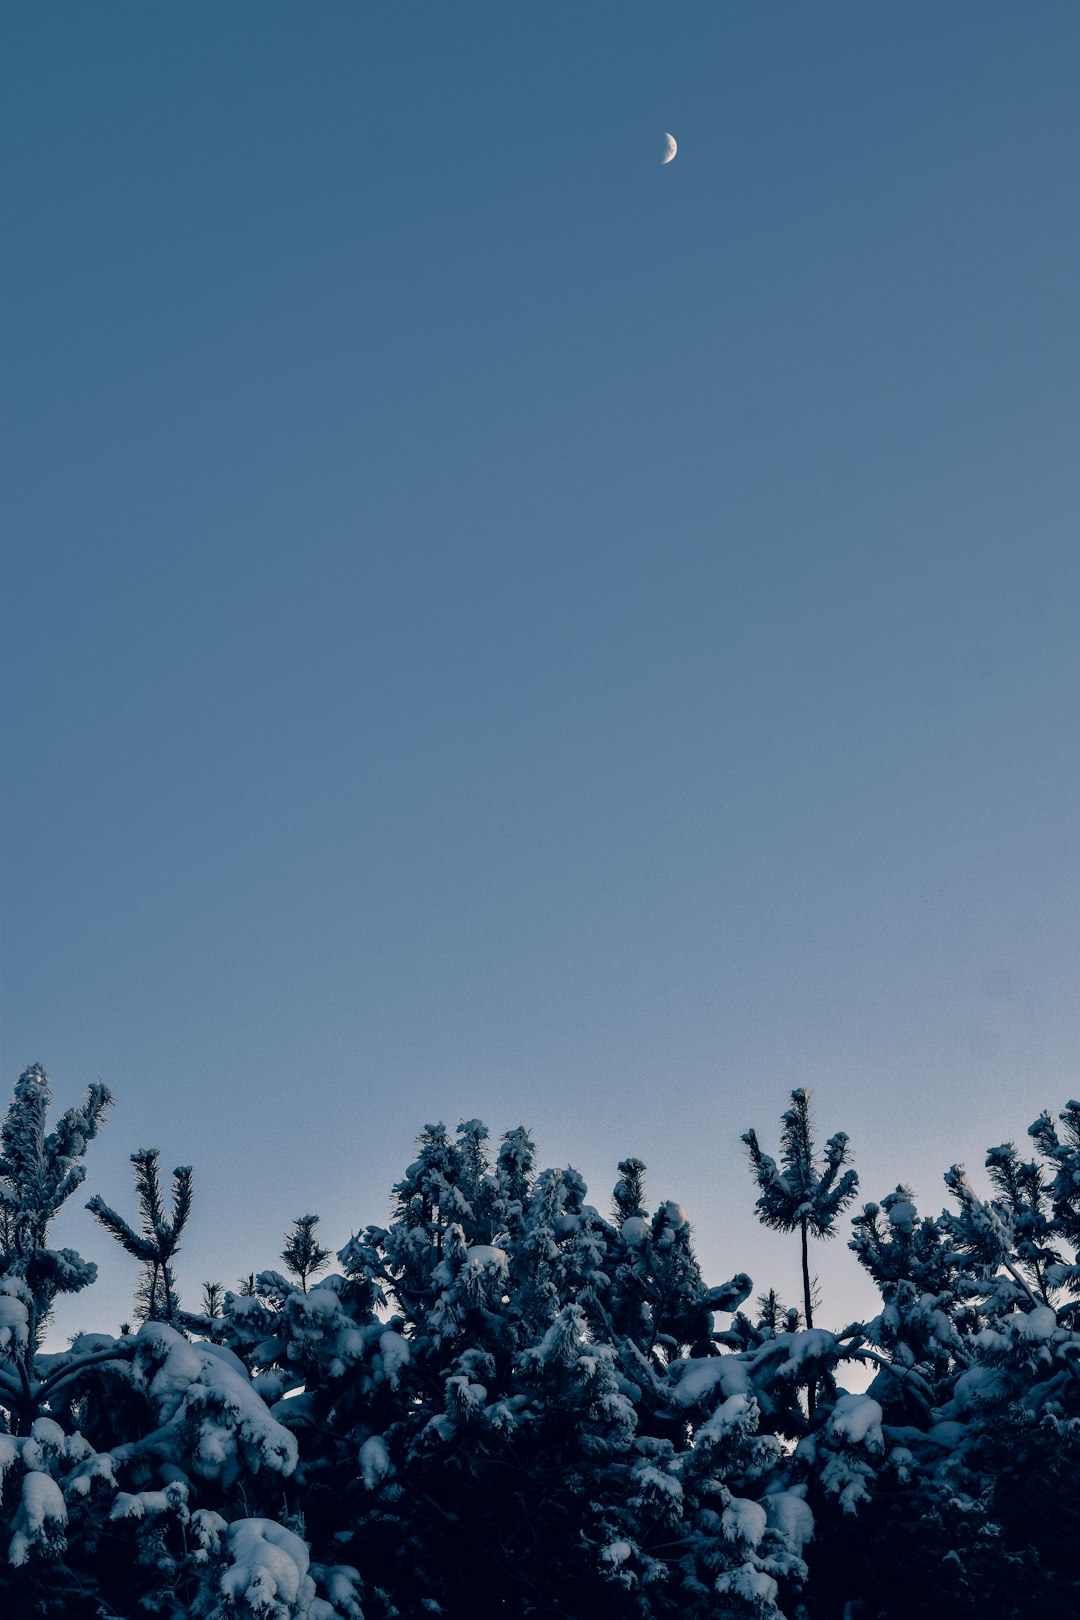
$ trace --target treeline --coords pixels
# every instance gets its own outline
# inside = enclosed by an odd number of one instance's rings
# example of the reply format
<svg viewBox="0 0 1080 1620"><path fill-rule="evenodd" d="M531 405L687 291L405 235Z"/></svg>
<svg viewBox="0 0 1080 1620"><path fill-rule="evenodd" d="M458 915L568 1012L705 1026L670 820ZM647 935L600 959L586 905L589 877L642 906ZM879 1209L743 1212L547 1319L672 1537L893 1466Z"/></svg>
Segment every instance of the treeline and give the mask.
<svg viewBox="0 0 1080 1620"><path fill-rule="evenodd" d="M992 1198L978 1199L958 1166L946 1172L950 1208L922 1215L904 1186L854 1214L849 1247L881 1291L875 1317L831 1332L813 1323L812 1243L835 1233L859 1186L842 1132L816 1151L807 1093L793 1092L774 1159L752 1130L744 1137L763 1222L791 1233L802 1254L803 1301L786 1304L742 1275L709 1287L695 1257L691 1225L678 1203L649 1204L641 1161L623 1160L607 1212L592 1207L576 1170L536 1168L534 1143L520 1127L493 1144L481 1122L426 1127L394 1195L389 1226L367 1226L330 1261L313 1214L298 1218L274 1268L254 1273L233 1292L208 1283L198 1311L183 1308L172 1268L193 1198L191 1169L177 1168L166 1191L155 1150L133 1154L135 1221L95 1198L87 1206L137 1262L135 1325L116 1334L81 1334L60 1354L40 1349L54 1299L92 1284L96 1269L72 1250L49 1248L49 1224L85 1178L84 1156L112 1101L101 1084L51 1125L48 1077L35 1065L19 1078L0 1139L0 1614L95 1620L377 1620L500 1615L572 1620L871 1620L1078 1613L1080 1501L1080 1102L1030 1126L1031 1159L1007 1143L986 1156ZM846 1392L843 1379L862 1367L874 1374L867 1393Z"/></svg>

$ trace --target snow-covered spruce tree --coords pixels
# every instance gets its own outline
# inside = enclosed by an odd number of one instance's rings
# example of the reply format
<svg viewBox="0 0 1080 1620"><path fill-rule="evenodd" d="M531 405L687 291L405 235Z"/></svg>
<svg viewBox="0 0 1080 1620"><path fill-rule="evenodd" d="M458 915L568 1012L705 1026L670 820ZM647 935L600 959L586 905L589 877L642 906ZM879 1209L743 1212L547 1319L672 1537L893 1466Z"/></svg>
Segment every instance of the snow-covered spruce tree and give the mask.
<svg viewBox="0 0 1080 1620"><path fill-rule="evenodd" d="M81 1334L59 1354L40 1349L41 1328L56 1292L92 1281L93 1268L71 1252L47 1248L48 1221L82 1179L81 1158L110 1098L104 1087L91 1088L83 1108L69 1110L48 1133L49 1086L44 1071L35 1066L21 1077L4 1124L0 1168L4 1243L0 1281L0 1614L88 1620L139 1614L164 1620L333 1620L359 1620L356 1572L337 1563L314 1565L303 1537L280 1518L297 1460L296 1440L271 1413L240 1360L216 1344L194 1345L164 1321L147 1321L136 1335Z"/></svg>
<svg viewBox="0 0 1080 1620"><path fill-rule="evenodd" d="M847 1351L870 1361L878 1373L865 1398L841 1397L811 1451L803 1446L819 1534L811 1581L814 1615L834 1612L857 1596L870 1620L898 1620L944 1612L973 1620L989 1612L1016 1620L1049 1609L1080 1607L1080 1584L1071 1550L1075 1543L1075 1480L1080 1470L1080 1348L1075 1229L1070 1230L1070 1211L1054 1198L1063 1189L1036 1163L1021 1163L1011 1143L990 1150L986 1164L995 1197L980 1199L961 1168L953 1165L944 1179L958 1206L935 1217L919 1217L911 1191L903 1186L857 1216L852 1248L883 1291L883 1311L848 1338ZM1032 1127L1032 1134L1057 1170L1063 1145L1047 1114ZM1061 1116L1067 1129L1075 1103ZM861 1430L861 1455L851 1439Z"/></svg>
<svg viewBox="0 0 1080 1620"><path fill-rule="evenodd" d="M167 1220L158 1165L159 1149L141 1149L131 1155L142 1232L137 1232L97 1194L85 1206L105 1229L142 1265L135 1296L135 1314L138 1321L164 1321L175 1325L179 1316L179 1302L172 1262L191 1211L193 1182L191 1166L176 1167L172 1177L172 1218Z"/></svg>
<svg viewBox="0 0 1080 1620"><path fill-rule="evenodd" d="M1074 1253L1073 1263L1056 1258L1046 1270L1046 1279L1054 1289L1071 1289L1074 1295L1080 1294L1080 1273L1075 1262L1075 1255L1080 1249L1080 1102L1071 1100L1059 1117L1062 1128L1060 1135L1049 1114L1045 1112L1029 1127L1029 1134L1053 1171L1053 1178L1044 1189L1051 1202L1055 1229L1062 1244L1070 1246ZM1073 1302L1059 1304L1059 1317L1074 1329L1080 1328L1080 1306Z"/></svg>
<svg viewBox="0 0 1080 1620"><path fill-rule="evenodd" d="M856 1217L852 1249L883 1292L878 1316L837 1333L801 1326L770 1291L745 1315L750 1278L706 1287L684 1210L672 1200L650 1212L641 1161L622 1160L611 1219L597 1212L576 1170L539 1170L527 1132L509 1131L493 1156L482 1124L426 1128L385 1227L368 1226L339 1251L340 1273L262 1271L196 1316L146 1322L136 1335L81 1335L65 1353L27 1353L26 1270L0 1275L0 1405L16 1434L0 1432L0 1612L79 1620L380 1620L488 1613L579 1620L867 1620L981 1620L1080 1607L1071 1551L1080 1445L1079 1107L1072 1103L1058 1123L1044 1115L1031 1130L1041 1158L1026 1164L1008 1143L988 1154L989 1198L979 1196L956 1166L946 1175L953 1207L925 1218L903 1186ZM864 1395L841 1386L849 1362L868 1362L876 1379ZM3 1204L0 1238L12 1254L11 1205ZM34 1404L19 1409L21 1353ZM819 1395L811 1414L798 1398L812 1383Z"/></svg>
<svg viewBox="0 0 1080 1620"><path fill-rule="evenodd" d="M82 1107L67 1109L50 1132L46 1127L52 1092L44 1069L36 1063L21 1073L0 1132L0 1210L3 1214L0 1256L0 1407L15 1433L25 1432L47 1397L48 1381L36 1377L35 1358L57 1294L79 1292L96 1279L96 1266L70 1249L53 1249L48 1246L49 1227L63 1205L85 1179L84 1153L101 1126L113 1097L101 1082L88 1087Z"/></svg>
<svg viewBox="0 0 1080 1620"><path fill-rule="evenodd" d="M683 1206L669 1200L650 1218L645 1212L645 1166L640 1159L626 1159L619 1164L620 1177L613 1192L613 1216L619 1240L608 1244L607 1262L612 1275L608 1306L612 1328L632 1352L658 1373L679 1356L709 1354L712 1341L712 1312L735 1310L752 1288L751 1280L742 1274L718 1288L707 1290L693 1249L692 1230Z"/></svg>
<svg viewBox="0 0 1080 1620"><path fill-rule="evenodd" d="M626 1235L589 1205L583 1180L574 1170L533 1171L533 1146L521 1129L507 1134L492 1165L483 1128L470 1120L453 1137L440 1125L424 1130L417 1158L397 1187L390 1227L369 1227L340 1251L343 1275L325 1277L305 1295L275 1273L258 1273L253 1295L225 1297L223 1335L257 1373L254 1386L266 1395L293 1391L275 1413L296 1434L301 1456L292 1484L314 1557L342 1557L361 1572L364 1613L476 1613L478 1563L483 1568L483 1612L656 1620L779 1615L778 1601L800 1585L809 1515L797 1489L763 1495L781 1450L775 1439L757 1434L759 1406L739 1357L718 1355L707 1326L712 1311L733 1310L751 1288L747 1278L708 1291L693 1256L686 1216L671 1202Z"/></svg>

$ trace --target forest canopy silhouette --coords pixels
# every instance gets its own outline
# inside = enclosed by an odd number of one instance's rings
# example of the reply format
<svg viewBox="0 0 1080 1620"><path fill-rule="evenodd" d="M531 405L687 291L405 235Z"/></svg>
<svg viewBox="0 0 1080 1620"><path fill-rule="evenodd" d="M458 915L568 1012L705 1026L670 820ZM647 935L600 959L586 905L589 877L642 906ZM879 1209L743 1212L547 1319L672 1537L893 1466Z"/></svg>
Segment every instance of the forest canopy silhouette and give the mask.
<svg viewBox="0 0 1080 1620"><path fill-rule="evenodd" d="M844 1132L816 1148L809 1093L795 1090L780 1121L776 1158L753 1128L744 1136L760 1219L799 1245L804 1297L787 1303L743 1274L712 1284L698 1265L688 1213L674 1201L651 1203L642 1160L622 1159L607 1210L593 1206L575 1169L539 1169L532 1137L519 1126L494 1143L481 1121L426 1126L397 1186L388 1225L362 1227L334 1257L320 1242L315 1213L266 1241L275 1262L230 1290L211 1280L198 1302L181 1300L173 1266L196 1191L191 1167L177 1167L166 1189L156 1148L132 1153L134 1219L94 1196L86 1206L135 1263L133 1321L118 1332L82 1332L60 1353L42 1348L55 1298L90 1287L97 1271L73 1250L48 1246L51 1221L78 1192L112 1099L101 1083L52 1123L49 1078L37 1064L19 1077L0 1137L0 1609L5 1615L228 1620L362 1620L498 1614L612 1620L808 1620L1067 1613L1080 1599L1074 1558L1080 1445L1080 1101L1036 1119L1023 1152L1011 1142L988 1150L989 1199L978 1196L959 1165L945 1171L948 1207L924 1214L905 1185L863 1204ZM837 1236L848 1219L848 1247L881 1293L874 1317L828 1330L814 1320L812 1245Z"/></svg>

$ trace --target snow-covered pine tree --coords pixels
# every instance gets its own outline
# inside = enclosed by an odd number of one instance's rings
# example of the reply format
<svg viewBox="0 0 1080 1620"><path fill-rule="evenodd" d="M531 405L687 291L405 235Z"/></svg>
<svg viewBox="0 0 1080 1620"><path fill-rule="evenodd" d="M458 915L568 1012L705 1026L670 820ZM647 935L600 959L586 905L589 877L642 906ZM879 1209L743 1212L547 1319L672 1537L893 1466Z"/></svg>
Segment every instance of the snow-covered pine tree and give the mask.
<svg viewBox="0 0 1080 1620"><path fill-rule="evenodd" d="M1062 1260L1053 1240L1053 1215L1043 1167L1036 1162L1022 1160L1014 1144L1008 1142L991 1149L986 1156L985 1164L996 1195L991 1201L1010 1223L1020 1270L1044 1304L1049 1304L1052 1287L1048 1277L1049 1268Z"/></svg>
<svg viewBox="0 0 1080 1620"><path fill-rule="evenodd" d="M43 1351L40 1335L55 1293L85 1286L95 1269L72 1252L47 1248L50 1219L84 1178L81 1160L110 1100L106 1087L91 1087L84 1107L68 1110L50 1133L46 1128L50 1097L46 1074L36 1065L21 1076L0 1137L0 1193L5 1216L0 1275L0 1615L76 1620L139 1614L150 1620L272 1616L277 1620L358 1620L357 1573L333 1562L315 1566L303 1539L277 1518L297 1462L296 1440L271 1413L241 1361L217 1344L194 1345L164 1321L147 1321L135 1335L79 1334L65 1351Z"/></svg>
<svg viewBox="0 0 1080 1620"><path fill-rule="evenodd" d="M833 1437L831 1419L816 1448L811 1483L820 1545L812 1580L816 1614L858 1594L867 1612L891 1620L919 1612L930 1590L943 1613L978 1620L988 1611L1017 1620L1045 1610L1080 1605L1080 1582L1069 1550L1075 1541L1074 1481L1080 1469L1080 1288L1068 1203L1059 1204L1045 1166L1022 1162L1010 1143L987 1154L992 1197L980 1197L959 1165L944 1177L957 1206L936 1217L919 1217L912 1191L902 1186L855 1218L852 1247L883 1292L883 1310L848 1339L849 1352L871 1361L878 1373L867 1394L881 1415L876 1455L864 1442L875 1430L856 1406L840 1416L865 1428L862 1458ZM1029 1132L1056 1171L1069 1151L1047 1114Z"/></svg>
<svg viewBox="0 0 1080 1620"><path fill-rule="evenodd" d="M929 1424L931 1407L961 1345L961 1333L971 1291L965 1284L958 1287L958 1257L944 1240L937 1219L919 1216L911 1189L901 1184L878 1203L867 1203L852 1222L853 1236L849 1246L881 1291L883 1308L851 1341L851 1348L878 1371L870 1390L894 1423Z"/></svg>
<svg viewBox="0 0 1080 1620"><path fill-rule="evenodd" d="M141 1266L135 1297L135 1314L138 1321L178 1322L179 1300L172 1264L191 1210L193 1191L192 1167L175 1167L172 1177L172 1217L167 1219L158 1165L159 1149L140 1149L131 1156L142 1231L138 1233L98 1195L91 1198L86 1206L105 1229Z"/></svg>
<svg viewBox="0 0 1080 1620"><path fill-rule="evenodd" d="M57 1294L79 1292L95 1280L98 1268L70 1249L53 1249L48 1246L49 1227L63 1205L85 1180L84 1154L101 1127L113 1097L105 1084L89 1085L82 1105L65 1111L51 1132L46 1129L52 1091L43 1066L34 1063L20 1075L0 1133L0 1208L3 1212L3 1246L0 1250L0 1403L18 1434L32 1422L44 1393L35 1372L35 1358Z"/></svg>
<svg viewBox="0 0 1080 1620"><path fill-rule="evenodd" d="M407 1612L466 1612L478 1557L483 1559L485 1606L491 1612L661 1618L711 1614L712 1585L723 1576L734 1582L725 1613L776 1613L747 1599L776 1589L762 1557L787 1570L781 1546L767 1553L749 1509L744 1517L757 1549L711 1529L702 1539L679 1486L680 1450L691 1427L707 1425L714 1411L671 1402L668 1373L678 1344L661 1344L652 1362L614 1330L610 1262L628 1253L619 1233L589 1205L583 1179L571 1169L532 1173L532 1146L524 1132L508 1132L492 1171L475 1121L453 1140L437 1125L424 1131L417 1160L399 1187L390 1228L369 1228L339 1255L348 1277L384 1300L383 1316L328 1322L333 1357L309 1354L289 1325L304 1296L274 1296L275 1274L259 1274L255 1302L226 1298L225 1319L234 1321L237 1351L263 1368L256 1385L267 1390L290 1369L297 1392L280 1411L300 1441L307 1532L317 1550L331 1545ZM691 1300L699 1318L739 1302L751 1284L705 1291L692 1259L686 1219L673 1203L648 1222L650 1304L677 1318L676 1301ZM752 1459L774 1454L775 1442L757 1448L750 1400L694 1488L693 1502L726 1500L724 1478L750 1485ZM667 1304L655 1289L667 1265L686 1282ZM327 1291L345 1299L332 1276L307 1295L308 1309Z"/></svg>
<svg viewBox="0 0 1080 1620"><path fill-rule="evenodd" d="M1080 1450L1080 1105L1031 1127L1039 1158L1027 1164L1008 1143L989 1152L987 1198L955 1167L946 1176L954 1206L925 1218L903 1185L855 1218L852 1248L883 1294L878 1316L837 1333L805 1328L767 1291L756 1320L739 1309L753 1287L743 1274L714 1289L703 1285L684 1211L669 1201L648 1214L641 1161L622 1160L613 1223L589 1204L583 1178L571 1168L536 1172L527 1133L508 1131L492 1166L483 1125L426 1129L387 1228L368 1226L340 1250L341 1274L259 1272L198 1316L145 1322L136 1335L84 1334L59 1354L30 1346L31 1287L47 1234L27 1247L25 1207L52 1207L83 1130L45 1131L40 1076L13 1103L0 1172L0 1415L0 1524L0 1613L82 1620L139 1613L151 1620L362 1620L483 1613L589 1620L904 1620L947 1612L952 1620L1019 1619L1080 1606L1072 1547ZM866 1394L843 1389L848 1361L869 1362L877 1376ZM816 1176L825 1201L844 1190L838 1164ZM797 1395L813 1383L819 1395L812 1424ZM724 1331L707 1331L712 1313L732 1316Z"/></svg>
<svg viewBox="0 0 1080 1620"><path fill-rule="evenodd" d="M495 1168L495 1196L494 1213L498 1229L513 1238L520 1237L523 1227L524 1212L534 1171L535 1146L525 1127L518 1127L506 1132L501 1140Z"/></svg>
<svg viewBox="0 0 1080 1620"><path fill-rule="evenodd" d="M728 1284L724 1290L707 1290L693 1249L692 1230L684 1208L672 1200L664 1202L650 1219L645 1212L645 1164L633 1157L619 1163L620 1177L613 1191L613 1216L616 1224L607 1263L612 1273L610 1308L614 1331L631 1341L636 1351L660 1371L681 1352L706 1353L710 1345L711 1311L734 1309Z"/></svg>
<svg viewBox="0 0 1080 1620"><path fill-rule="evenodd" d="M1062 1129L1060 1134L1049 1113L1045 1112L1030 1126L1028 1132L1054 1171L1048 1190L1052 1205L1055 1229L1061 1241L1074 1249L1072 1264L1065 1260L1056 1261L1046 1275L1053 1288L1069 1288L1080 1296L1080 1271L1074 1255L1080 1248L1080 1101L1071 1100L1059 1116ZM1080 1300L1058 1304L1059 1316L1075 1330L1080 1328Z"/></svg>

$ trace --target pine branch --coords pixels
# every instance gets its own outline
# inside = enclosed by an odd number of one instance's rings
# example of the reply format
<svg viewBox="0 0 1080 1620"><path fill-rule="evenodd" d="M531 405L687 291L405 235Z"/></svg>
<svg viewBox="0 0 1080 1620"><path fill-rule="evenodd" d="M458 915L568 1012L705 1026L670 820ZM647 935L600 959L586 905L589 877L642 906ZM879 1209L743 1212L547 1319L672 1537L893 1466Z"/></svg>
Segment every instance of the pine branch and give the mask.
<svg viewBox="0 0 1080 1620"><path fill-rule="evenodd" d="M173 1214L170 1227L171 1245L170 1252L174 1251L178 1244L191 1211L193 1196L193 1172L191 1166L181 1166L174 1169L172 1180Z"/></svg>
<svg viewBox="0 0 1080 1620"><path fill-rule="evenodd" d="M96 1219L132 1257L144 1263L152 1262L156 1252L154 1243L135 1232L121 1216L108 1205L100 1195L95 1195L87 1202L86 1207Z"/></svg>
<svg viewBox="0 0 1080 1620"><path fill-rule="evenodd" d="M158 1167L159 1149L141 1149L130 1156L133 1165L136 1192L139 1200L144 1232L149 1239L160 1241L164 1224L164 1211Z"/></svg>

